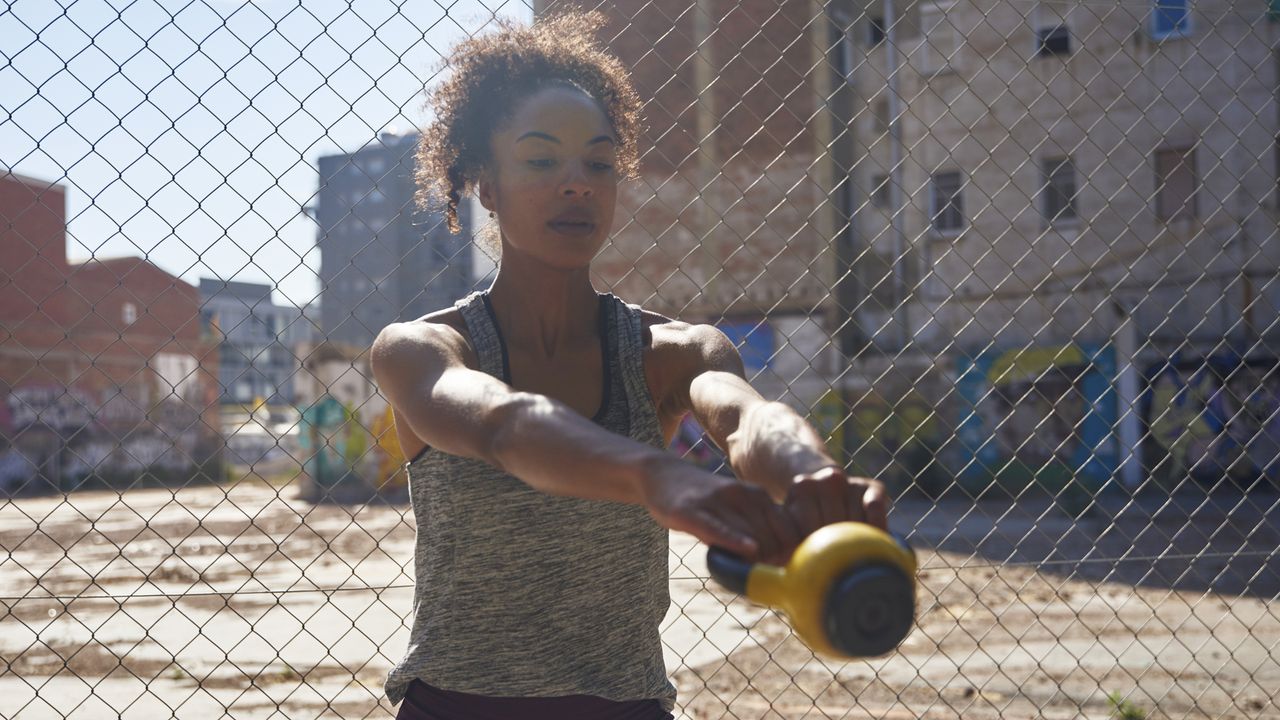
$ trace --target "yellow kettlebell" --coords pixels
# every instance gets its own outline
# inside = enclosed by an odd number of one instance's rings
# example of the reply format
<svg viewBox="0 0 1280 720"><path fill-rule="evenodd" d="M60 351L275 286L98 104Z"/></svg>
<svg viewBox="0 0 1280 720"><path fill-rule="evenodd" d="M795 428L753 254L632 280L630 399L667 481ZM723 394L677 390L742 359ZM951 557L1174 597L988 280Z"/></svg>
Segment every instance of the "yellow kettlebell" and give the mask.
<svg viewBox="0 0 1280 720"><path fill-rule="evenodd" d="M756 602L784 611L798 635L815 651L846 658L878 657L896 649L914 624L916 557L905 540L863 522L840 522L817 529L799 545L785 567L754 563L715 545L708 550L707 565L714 580Z"/></svg>

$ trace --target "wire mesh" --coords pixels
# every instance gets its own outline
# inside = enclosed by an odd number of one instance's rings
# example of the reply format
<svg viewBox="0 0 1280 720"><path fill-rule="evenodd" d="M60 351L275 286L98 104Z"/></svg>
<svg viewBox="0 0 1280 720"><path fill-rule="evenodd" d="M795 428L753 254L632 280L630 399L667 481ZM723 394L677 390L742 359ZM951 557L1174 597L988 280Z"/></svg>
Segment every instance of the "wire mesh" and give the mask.
<svg viewBox="0 0 1280 720"><path fill-rule="evenodd" d="M805 413L852 472L885 479L895 496L890 525L909 534L921 557L918 623L899 651L883 659L842 663L811 653L780 616L710 583L699 545L673 533L664 646L682 717L846 717L1280 717L1280 374L1280 239L1280 9L1273 3L1181 0L698 0L601 3L611 21L604 41L631 68L647 117L640 179L622 189L619 228L594 265L598 285L661 313L718 326L738 345L755 388ZM410 202L421 89L444 50L502 16L524 20L576 4L192 2L181 4L14 0L0 9L0 271L0 604L0 717L372 717L392 712L381 683L407 642L414 524L389 409L372 381L367 349L380 327L442 307L492 279L494 260L473 238L484 222L467 212L461 237ZM723 459L691 420L672 443L688 460L726 473Z"/></svg>

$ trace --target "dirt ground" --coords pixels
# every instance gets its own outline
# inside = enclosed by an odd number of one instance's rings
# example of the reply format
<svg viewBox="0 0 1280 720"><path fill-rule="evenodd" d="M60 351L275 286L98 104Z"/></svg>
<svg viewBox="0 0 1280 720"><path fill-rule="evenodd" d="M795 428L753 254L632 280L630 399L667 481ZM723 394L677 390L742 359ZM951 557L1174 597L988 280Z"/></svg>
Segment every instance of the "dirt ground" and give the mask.
<svg viewBox="0 0 1280 720"><path fill-rule="evenodd" d="M686 535L672 534L671 608L663 628L668 667L681 693L677 716L695 718L1112 718L1112 692L1149 718L1280 718L1280 502L1274 492L1224 492L1105 501L1091 517L1074 521L1048 502L900 501L890 521L897 530L909 530L920 558L917 627L891 658L844 663L816 657L790 632L783 618L718 588L706 578L705 549ZM395 713L382 695L383 674L405 648L411 599L412 515L406 505L313 505L297 500L295 490L246 481L230 486L31 498L0 503L0 659L0 717L7 718L385 718Z"/></svg>

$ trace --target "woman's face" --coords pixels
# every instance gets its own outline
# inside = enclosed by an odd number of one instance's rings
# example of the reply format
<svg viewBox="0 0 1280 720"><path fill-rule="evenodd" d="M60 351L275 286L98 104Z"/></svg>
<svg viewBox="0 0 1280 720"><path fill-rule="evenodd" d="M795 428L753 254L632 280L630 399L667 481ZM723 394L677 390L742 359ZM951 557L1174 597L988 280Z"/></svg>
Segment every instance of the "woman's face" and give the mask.
<svg viewBox="0 0 1280 720"><path fill-rule="evenodd" d="M557 268L568 269L587 266L603 244L612 226L617 195L617 175L615 169L616 138L603 111L593 99L575 88L556 86L538 91L521 102L510 119L491 138L491 162L479 184L480 204L496 214L504 239L504 262L510 253L527 256Z"/></svg>

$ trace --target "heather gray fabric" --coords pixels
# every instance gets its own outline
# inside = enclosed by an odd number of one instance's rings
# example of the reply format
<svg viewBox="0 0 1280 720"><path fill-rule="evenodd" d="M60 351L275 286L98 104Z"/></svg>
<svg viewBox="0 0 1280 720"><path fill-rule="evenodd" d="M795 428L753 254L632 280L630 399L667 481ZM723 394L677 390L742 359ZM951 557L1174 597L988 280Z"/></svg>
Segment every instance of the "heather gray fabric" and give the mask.
<svg viewBox="0 0 1280 720"><path fill-rule="evenodd" d="M668 584L668 534L641 506L548 495L483 463L428 449L408 464L411 500L417 525L413 618L407 655L389 673L384 689L393 704L400 702L413 677L447 690L493 696L538 697L585 694L621 701L654 698L670 713L677 693L667 676L658 629L670 603ZM642 368L643 336L640 310L607 293L600 296L607 390L594 421L610 430L659 448L665 445ZM509 383L505 349L484 293L473 293L458 303L482 370Z"/></svg>

